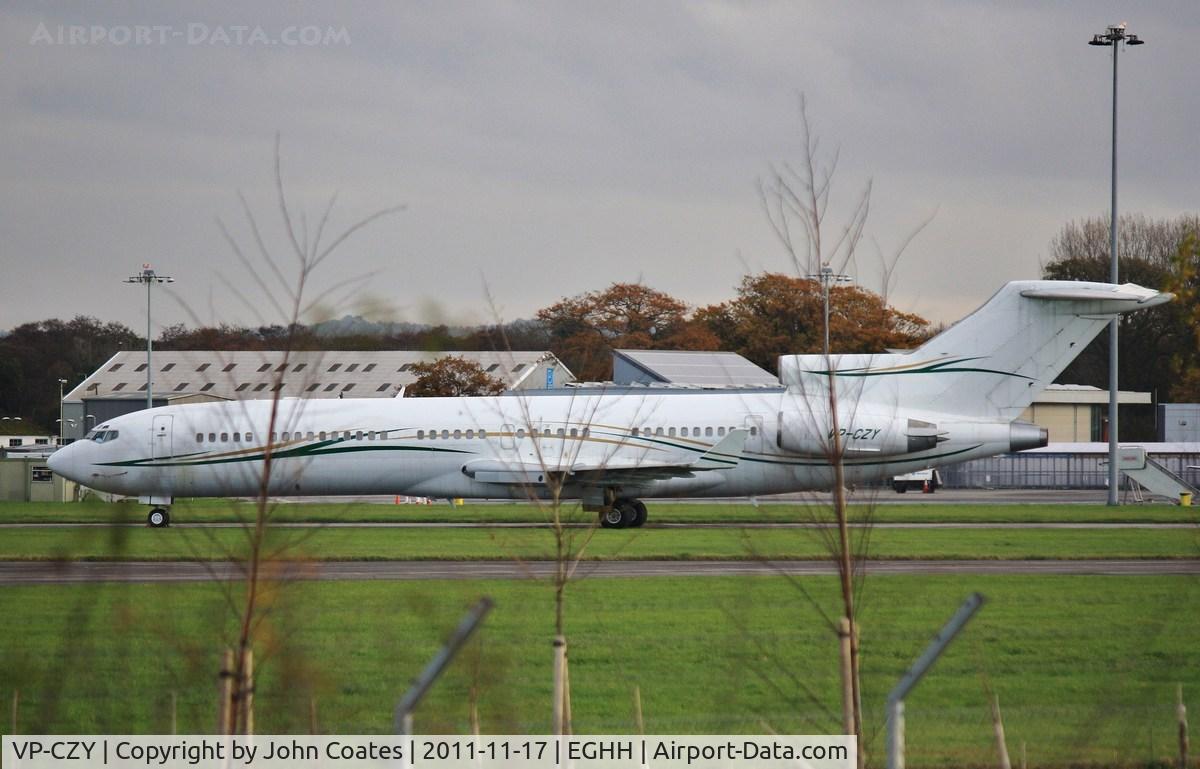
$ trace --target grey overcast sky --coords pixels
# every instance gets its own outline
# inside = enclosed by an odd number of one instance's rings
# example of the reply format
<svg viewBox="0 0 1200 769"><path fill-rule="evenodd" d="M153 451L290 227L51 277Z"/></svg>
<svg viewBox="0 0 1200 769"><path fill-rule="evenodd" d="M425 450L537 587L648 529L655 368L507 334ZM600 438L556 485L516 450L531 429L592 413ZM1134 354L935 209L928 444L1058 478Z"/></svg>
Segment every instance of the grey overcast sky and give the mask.
<svg viewBox="0 0 1200 769"><path fill-rule="evenodd" d="M815 134L841 153L830 220L838 221L868 179L875 187L858 280L879 289L873 249L890 252L915 225L937 212L900 263L892 303L936 320L955 320L1011 279L1036 278L1052 237L1066 221L1108 211L1111 51L1085 45L1092 34L1122 20L1148 44L1120 53L1121 209L1166 217L1200 208L1200 90L1197 86L1200 4L1193 1L1142 3L1077 0L1002 3L930 0L903 2L787 2L663 2L111 3L6 3L1 11L0 238L0 329L35 320L84 314L142 327L144 294L120 282L146 262L176 278L175 296L156 302L155 324L276 321L219 233L218 218L249 245L237 198L241 190L259 216L271 251L288 257L273 193L273 136L282 134L284 177L292 202L314 219L331 193L340 193L334 223L343 225L386 205L408 208L355 236L313 280L320 290L351 276L373 275L355 300L326 310L413 321L483 322L492 319L487 290L506 319L523 317L563 296L637 279L697 306L729 297L746 270L791 270L762 213L755 186L774 164L800 159L796 96L805 93Z"/></svg>

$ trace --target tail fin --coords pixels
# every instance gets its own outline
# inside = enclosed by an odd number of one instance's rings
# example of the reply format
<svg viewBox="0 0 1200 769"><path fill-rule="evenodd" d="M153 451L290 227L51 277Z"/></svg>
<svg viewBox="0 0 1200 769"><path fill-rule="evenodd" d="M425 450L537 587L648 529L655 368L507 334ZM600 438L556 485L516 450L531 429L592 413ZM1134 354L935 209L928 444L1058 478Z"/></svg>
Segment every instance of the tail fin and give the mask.
<svg viewBox="0 0 1200 769"><path fill-rule="evenodd" d="M837 378L862 378L864 398L876 383L887 387L906 406L940 412L1014 421L1033 400L1091 342L1114 316L1168 302L1174 296L1131 284L1122 285L1067 281L1023 281L1006 284L984 306L910 353L875 356L847 356L835 361ZM788 356L793 362L790 366L781 358L781 379L790 386L789 375L801 380L816 373L807 359L821 356Z"/></svg>

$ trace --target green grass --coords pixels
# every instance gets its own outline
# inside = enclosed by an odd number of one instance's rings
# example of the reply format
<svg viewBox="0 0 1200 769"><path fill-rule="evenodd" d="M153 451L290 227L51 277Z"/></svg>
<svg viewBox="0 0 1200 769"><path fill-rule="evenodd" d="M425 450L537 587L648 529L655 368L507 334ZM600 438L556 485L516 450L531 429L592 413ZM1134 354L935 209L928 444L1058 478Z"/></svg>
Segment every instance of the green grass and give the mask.
<svg viewBox="0 0 1200 769"><path fill-rule="evenodd" d="M874 529L869 532L869 556L875 558L920 559L1013 559L1200 558L1200 529L1043 530L1045 529ZM479 528L455 529L436 528L364 529L320 527L305 529L276 529L269 531L269 551L282 558L328 560L410 560L553 559L554 539L549 529ZM244 555L246 532L240 528L168 528L91 527L5 528L0 537L0 560L164 560L221 559ZM803 529L671 529L603 530L597 530L583 553L587 559L741 559L757 557L811 559L828 557L828 548L820 532Z"/></svg>
<svg viewBox="0 0 1200 769"><path fill-rule="evenodd" d="M910 767L995 764L985 685L998 691L1012 754L1025 742L1031 766L1140 765L1172 755L1175 685L1181 683L1194 710L1200 690L1200 580L1182 577L891 576L868 579L861 597L863 701L873 765L882 763L885 694L969 591L981 590L989 602L907 700ZM590 579L570 586L567 615L575 728L578 733L632 732L632 690L640 686L648 733L837 732L836 644L814 604L780 577L667 579ZM395 701L475 596L493 595L497 609L417 712L416 727L427 733L466 731L468 690L476 687L483 728L487 732L544 732L549 729L553 595L545 582L295 583L276 590L258 644L256 714L259 732L307 732L309 704L315 698L320 731L347 733L388 732ZM0 590L0 613L8 630L0 643L0 723L8 729L12 688L21 690L21 733L165 732L171 692L178 692L180 732L210 732L214 723L217 658L233 631L224 586L202 584L11 587ZM832 578L803 581L825 612L832 612L837 588Z"/></svg>
<svg viewBox="0 0 1200 769"><path fill-rule="evenodd" d="M1164 504L1110 507L1100 504L1018 505L892 503L897 496L886 491L878 498L890 504L873 505L851 502L851 517L889 522L1200 522L1200 507L1186 508ZM512 522L544 522L548 511L525 504L468 504L453 508L444 502L431 505L397 505L358 503L280 503L272 506L274 520L282 522L371 522L402 521L413 522L454 521L487 523ZM740 522L803 522L828 518L828 511L822 507L798 504L684 503L651 500L648 504L653 523ZM144 521L148 507L132 503L44 503L0 502L0 523ZM172 509L173 519L180 522L226 522L253 514L253 504L220 499L216 500L180 500Z"/></svg>

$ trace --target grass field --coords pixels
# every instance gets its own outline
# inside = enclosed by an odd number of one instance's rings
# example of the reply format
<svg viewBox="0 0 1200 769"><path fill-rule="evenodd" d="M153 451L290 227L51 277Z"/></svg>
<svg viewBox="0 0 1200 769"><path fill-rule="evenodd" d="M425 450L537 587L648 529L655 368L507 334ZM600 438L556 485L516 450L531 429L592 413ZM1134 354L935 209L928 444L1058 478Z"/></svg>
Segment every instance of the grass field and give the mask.
<svg viewBox="0 0 1200 769"><path fill-rule="evenodd" d="M872 500L860 496L859 502L852 501L850 512L852 519L887 522L1200 522L1200 507L1185 508L1163 504L1110 507L1103 505L973 505L905 503L881 505L862 504ZM452 508L444 502L432 505L395 505L360 503L287 503L273 504L273 519L280 522L367 522L390 521L427 522L456 521L479 523L545 522L548 512L526 504L469 504ZM804 522L829 519L827 508L800 504L688 503L649 501L651 523L766 522ZM0 523L95 522L144 522L148 507L132 503L34 503L0 502ZM182 500L172 507L172 519L177 522L226 522L253 515L253 504L222 500ZM574 506L563 506L573 518L591 520L591 515L577 511ZM889 492L882 498L891 501L896 497Z"/></svg>
<svg viewBox="0 0 1200 769"><path fill-rule="evenodd" d="M1200 529L1062 529L979 529L874 529L869 531L868 556L875 558L918 559L997 559L1200 558ZM553 559L554 539L549 529L479 528L386 528L364 529L319 527L307 529L273 529L267 538L272 554L289 559L344 560L418 560ZM174 528L78 527L32 528L5 528L0 537L0 559L11 560L200 560L219 560L243 555L247 536L241 528ZM829 550L819 531L800 529L733 529L645 529L596 531L583 554L586 559L740 559L756 557L811 559L828 557ZM861 529L854 536L867 536Z"/></svg>
<svg viewBox="0 0 1200 769"><path fill-rule="evenodd" d="M1200 580L1177 577L886 577L868 579L862 597L864 704L874 764L882 763L883 702L888 689L970 591L983 591L989 603L907 701L909 767L995 764L985 687L998 691L1013 756L1025 742L1031 766L1144 765L1172 755L1174 689L1181 682L1194 707L1200 687ZM568 619L575 728L580 734L632 731L632 687L641 688L648 733L837 732L836 645L814 604L779 577L628 580L593 578L569 590ZM281 587L262 633L256 701L259 732L307 732L310 701L315 698L320 732L375 733L388 731L394 701L468 605L481 593L495 597L496 607L477 642L470 644L418 712L417 729L431 733L466 730L469 688L475 687L485 732L545 732L549 726L551 591L544 583L507 581L414 583L298 583ZM231 631L223 587L193 584L56 586L0 589L0 610L8 628L0 657L0 723L10 723L10 689L20 689L20 732L165 732L171 691L178 693L180 732L210 732L214 719L217 655ZM828 612L837 589L832 578L804 581Z"/></svg>

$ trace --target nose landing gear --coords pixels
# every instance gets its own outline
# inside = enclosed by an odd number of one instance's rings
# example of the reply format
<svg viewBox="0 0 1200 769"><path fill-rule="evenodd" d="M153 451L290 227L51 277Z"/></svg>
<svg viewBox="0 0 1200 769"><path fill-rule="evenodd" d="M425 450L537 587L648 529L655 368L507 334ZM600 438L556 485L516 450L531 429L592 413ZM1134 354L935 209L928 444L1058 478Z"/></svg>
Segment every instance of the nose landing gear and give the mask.
<svg viewBox="0 0 1200 769"><path fill-rule="evenodd" d="M616 500L610 507L600 512L600 525L605 528L634 528L642 526L647 518L647 509L645 504L639 500L633 499Z"/></svg>

